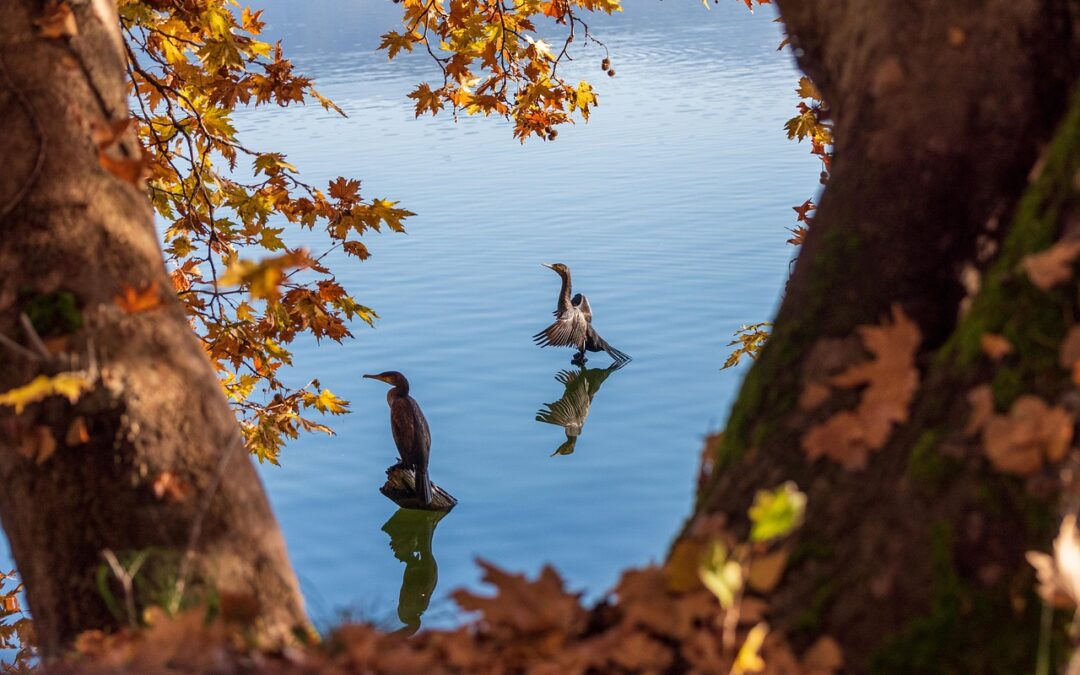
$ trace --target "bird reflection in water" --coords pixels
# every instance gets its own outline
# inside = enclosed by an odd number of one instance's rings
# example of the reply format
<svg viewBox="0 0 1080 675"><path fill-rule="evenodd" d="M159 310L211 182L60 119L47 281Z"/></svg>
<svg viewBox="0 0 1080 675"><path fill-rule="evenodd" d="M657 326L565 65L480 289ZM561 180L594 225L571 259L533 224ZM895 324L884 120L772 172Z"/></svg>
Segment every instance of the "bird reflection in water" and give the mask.
<svg viewBox="0 0 1080 675"><path fill-rule="evenodd" d="M432 541L436 527L446 512L409 509L401 508L381 528L390 536L390 546L396 559L405 564L398 604L398 616L404 626L399 632L409 636L416 633L421 624L421 616L427 610L438 581L437 563L432 551Z"/></svg>
<svg viewBox="0 0 1080 675"><path fill-rule="evenodd" d="M606 379L614 372L623 366L623 362L617 362L606 368L587 368L582 366L577 370L566 369L558 372L555 379L566 387L560 400L546 404L538 411L535 420L563 427L566 435L566 441L559 446L551 456L573 454L577 441L590 410L592 400Z"/></svg>

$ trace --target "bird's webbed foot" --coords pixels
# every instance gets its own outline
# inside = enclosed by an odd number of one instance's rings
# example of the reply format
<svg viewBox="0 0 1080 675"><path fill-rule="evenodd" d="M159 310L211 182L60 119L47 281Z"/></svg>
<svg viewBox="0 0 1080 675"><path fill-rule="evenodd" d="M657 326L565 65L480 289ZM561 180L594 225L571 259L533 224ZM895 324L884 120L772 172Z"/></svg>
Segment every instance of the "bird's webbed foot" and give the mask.
<svg viewBox="0 0 1080 675"><path fill-rule="evenodd" d="M574 355L571 361L572 365L584 366L588 359L586 357L584 352L579 352Z"/></svg>

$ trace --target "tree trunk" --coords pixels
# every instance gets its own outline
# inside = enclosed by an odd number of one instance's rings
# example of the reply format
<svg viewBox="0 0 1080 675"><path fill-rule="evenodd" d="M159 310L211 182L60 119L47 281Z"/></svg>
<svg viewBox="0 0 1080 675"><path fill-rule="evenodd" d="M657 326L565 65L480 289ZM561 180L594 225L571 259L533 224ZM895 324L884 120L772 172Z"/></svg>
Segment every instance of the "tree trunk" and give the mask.
<svg viewBox="0 0 1080 675"><path fill-rule="evenodd" d="M979 437L963 434L969 419L968 393L979 384L991 384L997 413L1004 414L1022 393L1077 411L1075 386L1058 363L1058 345L1079 309L1075 280L1044 293L1017 269L1022 256L1048 248L1080 214L1080 101L1069 98L1080 73L1080 3L1073 0L992 0L981 2L842 0L777 0L800 64L830 102L837 140L832 175L789 283L770 340L743 385L699 498L694 521L724 513L728 527L745 534L746 510L756 490L793 480L809 495L808 510L782 583L771 598L770 619L798 647L825 633L840 640L850 672L1030 672L1034 667L1041 614L1024 550L1048 548L1062 485L1053 466L1023 480L991 468ZM826 458L808 459L802 447L808 431L858 401L859 390L835 388L822 406L799 406L806 384L822 382L868 357L856 326L879 325L895 305L915 322L921 337L915 357L920 379L906 416L862 469L848 469ZM1015 350L997 364L979 350L983 333L1005 334Z"/></svg>
<svg viewBox="0 0 1080 675"><path fill-rule="evenodd" d="M139 621L129 614L150 603L164 604L241 601L255 609L257 633L268 644L279 644L307 625L297 583L279 530L218 381L174 295L163 262L150 204L137 178L139 149L130 131L111 139L127 118L124 61L117 17L112 0L72 3L73 17L46 16L47 6L38 0L7 0L0 7L0 158L0 335L0 393L26 384L38 375L79 370L93 385L74 402L52 395L16 414L12 407L0 406L0 518L22 577L43 655L55 655L81 631ZM142 563L129 592L121 580L140 559Z"/></svg>

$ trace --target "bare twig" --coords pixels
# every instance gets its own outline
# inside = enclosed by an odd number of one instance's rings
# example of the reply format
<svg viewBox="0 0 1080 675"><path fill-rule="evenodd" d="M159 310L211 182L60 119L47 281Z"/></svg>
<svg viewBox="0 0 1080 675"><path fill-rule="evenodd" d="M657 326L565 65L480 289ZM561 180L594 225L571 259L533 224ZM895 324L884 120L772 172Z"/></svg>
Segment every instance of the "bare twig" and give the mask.
<svg viewBox="0 0 1080 675"><path fill-rule="evenodd" d="M20 313L20 322L25 333L31 345L38 353L43 360L51 360L51 355L47 348L34 327L28 316L24 313Z"/></svg>
<svg viewBox="0 0 1080 675"><path fill-rule="evenodd" d="M144 551L139 553L129 569L124 567L110 548L102 551L102 555L121 584L125 594L125 607L128 617L129 626L134 629L138 627L138 617L135 604L133 581L147 558L147 553Z"/></svg>

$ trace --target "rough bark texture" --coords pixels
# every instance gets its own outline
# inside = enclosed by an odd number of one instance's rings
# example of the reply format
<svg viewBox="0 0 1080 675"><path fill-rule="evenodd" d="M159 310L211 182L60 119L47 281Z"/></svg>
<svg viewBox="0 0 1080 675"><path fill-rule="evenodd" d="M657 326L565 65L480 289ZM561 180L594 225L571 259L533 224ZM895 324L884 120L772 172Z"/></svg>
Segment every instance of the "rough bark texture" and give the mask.
<svg viewBox="0 0 1080 675"><path fill-rule="evenodd" d="M0 517L22 576L42 653L53 656L80 631L126 624L123 590L102 555L110 550L122 564L142 555L146 560L135 581L138 603L167 600L186 575L187 600L242 599L257 605L258 633L272 644L307 626L302 602L281 535L255 470L241 444L238 427L210 366L170 289L148 199L141 189L101 168L90 127L126 118L126 93L117 19L111 1L72 3L78 35L47 40L34 26L44 7L37 0L10 0L0 4L0 158L0 334L32 350L31 333L20 326L19 316L26 313L56 352L50 360L32 358L26 351L0 344L0 392L25 384L38 374L99 365L93 389L73 405L54 396L19 414L0 406ZM160 289L160 305L135 314L121 309L114 300L125 288L144 289L150 285ZM34 455L44 433L57 445L52 456ZM138 156L133 139L127 138L109 152ZM196 555L184 563L190 542Z"/></svg>
<svg viewBox="0 0 1080 675"><path fill-rule="evenodd" d="M794 479L809 496L808 514L782 585L771 598L770 619L798 645L824 633L839 639L852 672L1025 672L1033 669L1040 616L1023 550L1048 547L1060 486L1052 470L1023 482L991 470L979 447L961 433L969 412L964 396L976 384L992 382L999 412L1029 391L1053 402L1069 393L1068 377L1056 362L1057 346L1071 317L1077 316L1076 286L1040 293L1015 269L1022 255L1050 247L1079 207L1080 105L1050 149L1051 136L1062 127L1080 69L1080 4L1074 0L909 1L847 0L777 0L800 63L830 102L837 140L832 175L788 286L774 334L744 383L698 504L697 515L724 513L731 528L746 527L745 512L756 490ZM836 373L819 359L830 339L846 340L849 352L857 325L878 324L896 302L919 324L923 338L917 358L922 377L908 424L899 427L863 471L849 471L827 460L807 461L799 445L807 430L853 401L837 395L816 413L799 412L796 401L808 376ZM979 334L1004 332L1017 348L1012 360L995 366L979 352ZM980 272L983 291L965 304L964 268Z"/></svg>

